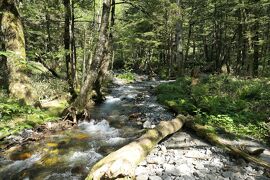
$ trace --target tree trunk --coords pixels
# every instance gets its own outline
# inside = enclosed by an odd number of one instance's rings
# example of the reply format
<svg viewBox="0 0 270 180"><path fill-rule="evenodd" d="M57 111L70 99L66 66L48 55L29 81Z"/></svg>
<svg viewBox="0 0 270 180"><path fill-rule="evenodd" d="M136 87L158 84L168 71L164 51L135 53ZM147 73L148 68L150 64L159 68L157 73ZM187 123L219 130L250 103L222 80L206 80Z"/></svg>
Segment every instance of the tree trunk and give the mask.
<svg viewBox="0 0 270 180"><path fill-rule="evenodd" d="M7 69L9 74L8 81L8 85L9 95L14 98L23 100L26 104L31 104L36 97L36 94L34 90L31 85L30 80L27 75L25 71L27 70L26 63L25 41L22 23L20 17L19 13L14 0L2 0L0 3L0 10L2 14L1 17L1 30L3 35L4 43L4 48L7 53L6 61Z"/></svg>
<svg viewBox="0 0 270 180"><path fill-rule="evenodd" d="M69 91L72 97L72 99L76 97L76 93L74 87L74 61L73 42L73 35L72 37L73 32L72 31L74 27L73 28L72 20L74 23L72 14L72 0L65 0L63 1L65 8L65 21L64 40L65 55L66 63L66 76L69 87Z"/></svg>
<svg viewBox="0 0 270 180"><path fill-rule="evenodd" d="M110 178L108 179L113 179L127 177L134 178L135 176L134 172L136 167L151 151L160 141L169 135L174 133L180 129L181 129L186 120L186 116L179 115L174 119L170 121L162 121L156 128L148 130L144 135L127 145L112 153L107 156L94 165L86 179L89 180L96 180Z"/></svg>
<svg viewBox="0 0 270 180"><path fill-rule="evenodd" d="M182 17L179 17L179 18L176 23L176 56L177 68L178 72L176 72L180 75L183 75L184 70L183 53L183 35L183 22ZM179 8L179 12L181 7L181 6L180 2L181 4L180 0L176 0L176 2ZM178 16L182 16L180 12L178 15Z"/></svg>
<svg viewBox="0 0 270 180"><path fill-rule="evenodd" d="M107 50L105 50L106 54L104 55L104 59L101 66L99 74L94 86L94 90L96 91L96 95L95 102L99 103L103 101L104 99L102 91L102 86L104 86L104 83L108 77L109 76L108 73L109 66L112 60L112 54L113 50L112 46L113 40L113 28L115 21L115 0L112 0L111 9L111 14L110 25L109 29L110 29L109 33L108 42L107 42L105 47L103 47Z"/></svg>
<svg viewBox="0 0 270 180"><path fill-rule="evenodd" d="M83 57L82 72L82 78L81 83L82 85L85 79L86 69L87 65L86 60L86 28L84 25L83 36Z"/></svg>
<svg viewBox="0 0 270 180"><path fill-rule="evenodd" d="M52 50L51 44L51 40L50 25L50 16L47 12L46 17L46 29L48 38L47 39L47 52L51 52Z"/></svg>
<svg viewBox="0 0 270 180"><path fill-rule="evenodd" d="M192 32L192 27L193 25L190 21L189 28L188 35L186 48L185 57L184 55L185 61L183 62L187 62L188 60L190 45L191 38Z"/></svg>
<svg viewBox="0 0 270 180"><path fill-rule="evenodd" d="M259 43L258 45L259 41L259 23L257 19L256 21L253 28L254 34L255 34L253 38L253 57L252 76L254 77L258 77L259 73L258 74L259 64Z"/></svg>
<svg viewBox="0 0 270 180"><path fill-rule="evenodd" d="M74 0L71 0L71 30L70 34L71 40L71 77L74 90L74 92L77 85L77 75L76 71L77 61L76 47L75 34L75 12L74 14L75 9L74 4ZM76 92L74 95L75 98L76 94Z"/></svg>
<svg viewBox="0 0 270 180"><path fill-rule="evenodd" d="M79 110L80 111L85 108L89 100L89 95L93 88L94 84L98 77L102 64L104 60L104 57L106 53L106 43L108 43L108 36L109 20L111 5L111 0L103 0L103 4L101 22L99 36L97 44L93 58L90 68L88 70L85 81L81 88L81 90L79 94L75 100L73 104L73 106Z"/></svg>
<svg viewBox="0 0 270 180"><path fill-rule="evenodd" d="M7 64L7 60L6 56L2 55L0 55L0 89L3 89L8 90L8 80L7 76L8 78ZM0 33L0 51L4 52L5 50L4 41L3 36L1 30ZM1 17L0 15L0 19L1 21Z"/></svg>

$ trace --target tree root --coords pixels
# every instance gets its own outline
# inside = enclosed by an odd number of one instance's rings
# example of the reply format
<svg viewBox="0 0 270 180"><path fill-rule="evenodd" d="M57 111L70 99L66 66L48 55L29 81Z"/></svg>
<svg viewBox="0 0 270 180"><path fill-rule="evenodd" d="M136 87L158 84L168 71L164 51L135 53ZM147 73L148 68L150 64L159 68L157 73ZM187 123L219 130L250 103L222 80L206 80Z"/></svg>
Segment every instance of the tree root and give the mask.
<svg viewBox="0 0 270 180"><path fill-rule="evenodd" d="M135 169L140 162L145 159L145 158L158 143L167 136L174 133L180 129L181 129L184 124L186 120L186 117L182 115L178 115L176 118L170 121L162 121L156 128L148 130L144 135L132 142L107 156L94 165L86 179L88 180L111 179L134 179L135 175Z"/></svg>
<svg viewBox="0 0 270 180"><path fill-rule="evenodd" d="M63 114L63 120L69 120L76 124L78 123L78 119L83 120L90 119L90 117L89 110L86 108L82 110L77 110L75 107L71 106L67 108L63 111L62 116Z"/></svg>

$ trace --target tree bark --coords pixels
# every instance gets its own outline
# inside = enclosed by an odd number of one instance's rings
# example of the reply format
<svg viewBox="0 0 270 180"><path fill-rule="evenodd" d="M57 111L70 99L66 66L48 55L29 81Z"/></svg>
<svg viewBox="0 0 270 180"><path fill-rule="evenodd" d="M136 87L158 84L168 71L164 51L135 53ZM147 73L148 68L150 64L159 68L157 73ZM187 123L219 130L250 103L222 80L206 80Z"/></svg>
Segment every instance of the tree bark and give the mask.
<svg viewBox="0 0 270 180"><path fill-rule="evenodd" d="M183 25L182 14L180 13L177 15L180 16L176 23L176 54L176 58L178 73L179 75L183 75L184 69L184 64L183 59L184 61L183 54ZM179 8L179 12L181 7L181 2L180 0L176 0L176 2Z"/></svg>
<svg viewBox="0 0 270 180"><path fill-rule="evenodd" d="M104 55L104 59L101 66L99 74L94 86L94 89L96 92L95 102L99 103L103 101L104 99L102 91L102 86L104 86L104 82L105 82L109 75L108 71L109 67L110 64L112 60L112 56L113 48L112 46L113 42L113 28L115 21L115 0L112 0L111 7L111 15L109 29L110 29L109 33L108 42L106 43L105 50L106 54Z"/></svg>
<svg viewBox="0 0 270 180"><path fill-rule="evenodd" d="M8 86L9 95L14 98L23 100L25 103L30 104L36 99L36 94L34 90L31 85L30 80L26 73L27 68L26 63L25 40L24 36L23 27L19 13L14 0L2 0L0 3L0 10L2 14L1 17L1 29L4 41L4 49L8 54L6 58L6 63L9 76L8 79Z"/></svg>
<svg viewBox="0 0 270 180"><path fill-rule="evenodd" d="M258 77L259 73L258 74L259 70L259 43L258 45L259 41L259 23L258 21L260 20L256 20L256 21L253 28L254 33L253 42L253 57L252 76L254 77ZM256 18L258 18L257 16Z"/></svg>
<svg viewBox="0 0 270 180"><path fill-rule="evenodd" d="M135 176L134 172L136 167L151 151L160 141L169 135L181 129L184 124L186 120L186 116L179 115L174 119L170 121L163 121L155 128L147 131L146 133L136 140L114 152L110 154L104 158L94 165L86 179L89 180L96 180L109 178L110 179L115 179L121 177L121 178L126 177L134 178Z"/></svg>
<svg viewBox="0 0 270 180"><path fill-rule="evenodd" d="M73 43L74 39L73 35L74 25L73 12L72 8L73 4L72 0L65 0L63 1L65 8L65 20L64 39L65 56L66 62L66 76L69 87L69 91L72 97L72 99L76 97L76 93L74 87L74 76L75 78L74 69L74 53L73 49L74 49Z"/></svg>
<svg viewBox="0 0 270 180"><path fill-rule="evenodd" d="M90 68L89 68L83 85L82 86L79 94L72 105L80 111L85 108L85 107L90 99L89 100L89 95L93 88L94 84L96 81L101 68L102 64L104 60L104 57L106 53L106 43L108 43L108 35L109 21L111 5L111 0L103 0L103 4L101 22L99 36L98 41L93 58Z"/></svg>
<svg viewBox="0 0 270 180"><path fill-rule="evenodd" d="M236 66L236 74L239 75L241 74L242 63L243 47L243 35L244 37L243 33L242 14L242 10L239 6L239 9L237 11L237 17L238 23L236 31L237 31L237 45L236 43L237 49ZM243 3L241 2L243 1L239 0L238 4Z"/></svg>
<svg viewBox="0 0 270 180"><path fill-rule="evenodd" d="M193 23L191 21L189 25L188 36L187 41L186 50L184 58L185 58L184 62L187 62L188 60L190 45L190 44L192 32Z"/></svg>
<svg viewBox="0 0 270 180"><path fill-rule="evenodd" d="M75 94L74 95L75 98L76 94L75 89L77 86L77 71L76 73L77 65L77 56L76 47L75 30L75 12L74 0L71 0L71 30L70 34L71 40L71 77L74 90Z"/></svg>

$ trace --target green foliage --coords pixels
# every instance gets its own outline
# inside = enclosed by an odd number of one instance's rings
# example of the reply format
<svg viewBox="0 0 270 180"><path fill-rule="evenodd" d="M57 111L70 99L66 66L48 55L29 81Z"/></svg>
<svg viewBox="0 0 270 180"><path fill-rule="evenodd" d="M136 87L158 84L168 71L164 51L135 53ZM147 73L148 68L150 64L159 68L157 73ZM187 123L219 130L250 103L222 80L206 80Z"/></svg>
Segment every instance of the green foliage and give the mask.
<svg viewBox="0 0 270 180"><path fill-rule="evenodd" d="M133 82L135 80L135 76L132 72L128 71L117 75L116 76L116 77L127 81L129 83Z"/></svg>
<svg viewBox="0 0 270 180"><path fill-rule="evenodd" d="M225 76L209 76L200 79L197 85L191 86L191 78L178 78L175 82L162 84L156 89L158 97L158 101L170 107L180 113L195 115L197 121L202 124L211 126L217 129L222 129L227 132L239 135L251 136L266 141L269 137L270 125L269 120L270 114L270 110L269 106L270 102L270 86L269 79L236 79L235 77Z"/></svg>
<svg viewBox="0 0 270 180"><path fill-rule="evenodd" d="M42 109L31 107L33 106L26 105L21 102L8 98L2 94L1 93L0 100L0 138L5 137L5 136L19 132L24 129L27 129L35 127L37 125L44 123L48 121L54 121L59 119L58 114L50 112L52 111L50 110L40 110Z"/></svg>

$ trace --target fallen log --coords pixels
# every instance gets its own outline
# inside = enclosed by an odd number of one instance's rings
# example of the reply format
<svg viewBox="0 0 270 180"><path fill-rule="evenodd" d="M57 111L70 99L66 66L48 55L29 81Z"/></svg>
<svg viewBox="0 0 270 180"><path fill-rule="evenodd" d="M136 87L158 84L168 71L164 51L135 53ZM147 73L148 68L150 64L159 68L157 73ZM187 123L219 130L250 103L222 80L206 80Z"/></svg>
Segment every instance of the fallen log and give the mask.
<svg viewBox="0 0 270 180"><path fill-rule="evenodd" d="M94 165L86 179L88 180L111 179L123 178L128 179L134 179L135 175L135 169L140 162L145 159L145 158L158 143L167 136L174 133L182 128L186 120L186 117L182 115L178 115L176 118L170 121L162 121L156 128L148 130L144 135L132 142L107 156Z"/></svg>
<svg viewBox="0 0 270 180"><path fill-rule="evenodd" d="M206 126L200 125L192 121L188 121L185 125L187 127L191 129L196 132L197 135L205 139L211 143L213 145L219 146L220 147L226 150L232 154L233 155L239 157L241 157L246 160L253 163L263 167L269 170L270 170L270 163L256 157L251 154L253 153L248 153L248 152L230 144L229 144L217 135L209 130Z"/></svg>

